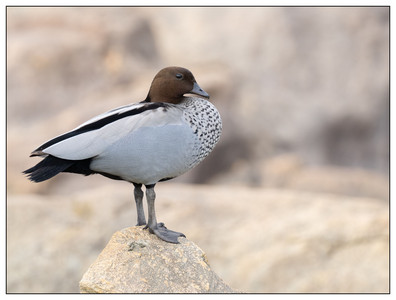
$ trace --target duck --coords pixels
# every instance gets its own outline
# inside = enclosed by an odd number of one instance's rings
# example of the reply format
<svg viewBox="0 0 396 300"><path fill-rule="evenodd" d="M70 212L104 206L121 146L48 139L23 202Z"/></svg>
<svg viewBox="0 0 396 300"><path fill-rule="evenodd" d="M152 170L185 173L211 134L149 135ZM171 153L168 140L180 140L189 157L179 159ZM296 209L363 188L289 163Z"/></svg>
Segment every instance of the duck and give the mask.
<svg viewBox="0 0 396 300"><path fill-rule="evenodd" d="M183 233L167 229L163 222L157 222L155 207L156 194L154 190L157 183L178 177L193 168L208 156L220 139L222 128L221 114L209 100L209 94L200 87L191 72L185 68L173 66L164 68L155 75L145 100L119 107L94 117L77 127L46 142L33 151L30 156L43 158L39 163L23 172L32 182L42 182L64 172L87 175L99 174L114 180L122 180L133 184L137 215L137 224L166 242L177 244L179 237L186 237ZM147 204L148 220L146 221L143 205L143 186L144 184Z"/></svg>

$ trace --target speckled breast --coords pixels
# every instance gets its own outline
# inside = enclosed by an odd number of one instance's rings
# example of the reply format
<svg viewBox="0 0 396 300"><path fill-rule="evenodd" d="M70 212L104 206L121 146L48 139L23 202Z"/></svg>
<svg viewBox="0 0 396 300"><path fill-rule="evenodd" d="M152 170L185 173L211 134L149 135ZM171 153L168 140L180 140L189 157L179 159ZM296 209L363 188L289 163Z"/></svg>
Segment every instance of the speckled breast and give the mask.
<svg viewBox="0 0 396 300"><path fill-rule="evenodd" d="M194 133L200 141L196 154L192 167L202 161L214 148L220 138L222 130L222 123L220 114L214 105L208 101L200 98L192 97L186 100L183 104L185 107L183 116L185 121L189 123Z"/></svg>

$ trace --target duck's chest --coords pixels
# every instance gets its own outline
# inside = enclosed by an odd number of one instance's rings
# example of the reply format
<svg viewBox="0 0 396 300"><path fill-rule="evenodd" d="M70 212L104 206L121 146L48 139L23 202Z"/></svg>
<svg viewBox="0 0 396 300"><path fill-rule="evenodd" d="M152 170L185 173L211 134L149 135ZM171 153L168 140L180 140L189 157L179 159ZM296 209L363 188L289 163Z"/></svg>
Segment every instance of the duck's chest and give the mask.
<svg viewBox="0 0 396 300"><path fill-rule="evenodd" d="M218 111L214 105L208 101L198 98L189 98L184 104L185 107L183 115L184 120L190 125L194 135L198 138L199 142L198 156L196 158L197 163L204 159L213 149L220 138L222 130L222 123L220 115Z"/></svg>

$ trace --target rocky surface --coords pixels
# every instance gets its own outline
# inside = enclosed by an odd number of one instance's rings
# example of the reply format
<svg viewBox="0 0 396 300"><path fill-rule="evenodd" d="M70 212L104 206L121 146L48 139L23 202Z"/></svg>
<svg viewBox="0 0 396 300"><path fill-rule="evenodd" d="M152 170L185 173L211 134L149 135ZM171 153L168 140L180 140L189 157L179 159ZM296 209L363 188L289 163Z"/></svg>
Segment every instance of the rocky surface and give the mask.
<svg viewBox="0 0 396 300"><path fill-rule="evenodd" d="M385 292L389 291L389 212L387 202L380 199L349 197L331 194L286 190L241 187L173 184L169 182L157 185L157 218L169 228L183 233L206 252L211 267L232 289L247 292L340 292L344 293ZM121 182L110 182L105 178L97 177L98 183L93 182L96 177L89 177L77 182L69 180L74 175L64 175L64 183L61 189L48 195L9 195L7 218L7 282L8 292L79 292L78 284L84 273L95 260L114 232L136 223L132 186Z"/></svg>
<svg viewBox="0 0 396 300"><path fill-rule="evenodd" d="M80 290L84 293L229 293L234 291L222 281L211 269L207 258L204 252L192 242L184 238L180 238L180 244L171 244L160 240L155 235L151 234L141 226L127 228L115 233L105 248L84 275L80 283Z"/></svg>
<svg viewBox="0 0 396 300"><path fill-rule="evenodd" d="M266 160L258 160L253 163L237 162L232 166L230 171L226 174L214 177L211 182L224 185L239 184L243 183L255 187L262 187L328 193L358 197L369 197L381 199L385 201L389 201L389 179L385 175L359 168L349 168L338 166L311 166L307 164L297 155L289 153L288 154L278 155Z"/></svg>

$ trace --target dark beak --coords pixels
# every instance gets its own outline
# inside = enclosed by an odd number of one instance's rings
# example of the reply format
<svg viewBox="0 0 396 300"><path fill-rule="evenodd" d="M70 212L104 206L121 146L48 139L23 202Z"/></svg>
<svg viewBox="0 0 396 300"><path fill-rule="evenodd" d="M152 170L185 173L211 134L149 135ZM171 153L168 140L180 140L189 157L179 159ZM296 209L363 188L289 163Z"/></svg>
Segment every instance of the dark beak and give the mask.
<svg viewBox="0 0 396 300"><path fill-rule="evenodd" d="M203 97L207 99L209 99L209 94L208 94L201 88L200 87L195 81L194 84L193 88L189 93L195 94Z"/></svg>

